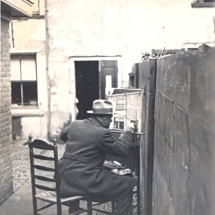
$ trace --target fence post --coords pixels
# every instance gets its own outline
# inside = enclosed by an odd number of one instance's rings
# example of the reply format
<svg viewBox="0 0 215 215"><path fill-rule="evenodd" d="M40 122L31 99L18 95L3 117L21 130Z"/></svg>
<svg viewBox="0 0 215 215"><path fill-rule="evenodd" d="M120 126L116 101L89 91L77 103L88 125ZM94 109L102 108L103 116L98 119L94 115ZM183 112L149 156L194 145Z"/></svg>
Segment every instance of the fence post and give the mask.
<svg viewBox="0 0 215 215"><path fill-rule="evenodd" d="M154 151L154 121L155 103L156 83L156 59L150 59L149 62L149 68L148 85L146 93L147 97L146 100L147 104L146 123L146 141L147 159L146 170L145 191L146 189L144 204L144 214L147 215L151 215L152 213L152 199L153 179L153 171Z"/></svg>

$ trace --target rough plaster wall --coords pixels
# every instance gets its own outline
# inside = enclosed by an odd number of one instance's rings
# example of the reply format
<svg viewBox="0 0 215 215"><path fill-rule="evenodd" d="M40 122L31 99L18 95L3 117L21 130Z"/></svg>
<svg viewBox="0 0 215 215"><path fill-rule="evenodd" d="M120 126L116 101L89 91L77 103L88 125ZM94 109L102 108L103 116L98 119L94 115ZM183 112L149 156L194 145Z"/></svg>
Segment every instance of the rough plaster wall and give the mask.
<svg viewBox="0 0 215 215"><path fill-rule="evenodd" d="M214 134L215 112L214 95L215 72L214 68L215 50L211 49L210 51L204 52L190 52L180 53L174 56L165 57L158 60L157 67L157 85L156 98L155 121L155 144L154 159L153 192L153 215L165 214L178 215L203 215L201 214L213 215L215 210L214 205L215 196L214 183Z"/></svg>
<svg viewBox="0 0 215 215"><path fill-rule="evenodd" d="M9 34L9 22L1 19L1 69L0 78L1 76L0 83L0 203L12 194L13 190L13 170L11 156L11 115L10 111L11 101L10 76L10 56L9 49L10 51Z"/></svg>
<svg viewBox="0 0 215 215"><path fill-rule="evenodd" d="M46 115L42 115L40 116L33 116L17 117L13 117L12 121L12 125L13 139L16 140L23 140L23 143L28 140L29 135L31 134L33 138L40 138L44 139L47 138L47 117Z"/></svg>
<svg viewBox="0 0 215 215"><path fill-rule="evenodd" d="M31 19L27 20L12 20L10 27L11 44L11 48L15 48L17 50L32 49L36 49L40 52L45 52L45 48L44 44L45 40L45 21L42 19Z"/></svg>
<svg viewBox="0 0 215 215"><path fill-rule="evenodd" d="M74 55L112 55L121 54L125 58L124 63L128 60L130 65L133 60L141 57L140 52L149 51L153 48L180 48L183 43L190 42L214 42L214 29L213 20L214 12L213 8L199 9L191 8L191 0L175 1L167 0L157 1L159 0L146 1L138 0L133 2L126 0L121 0L115 1L111 0L97 1L99 0L77 1L79 0L71 1L66 0L62 1L48 1L48 7L49 11L48 15L49 21L50 44L51 56L58 58L60 54L62 58ZM127 68L124 66L125 73L130 70L131 66Z"/></svg>

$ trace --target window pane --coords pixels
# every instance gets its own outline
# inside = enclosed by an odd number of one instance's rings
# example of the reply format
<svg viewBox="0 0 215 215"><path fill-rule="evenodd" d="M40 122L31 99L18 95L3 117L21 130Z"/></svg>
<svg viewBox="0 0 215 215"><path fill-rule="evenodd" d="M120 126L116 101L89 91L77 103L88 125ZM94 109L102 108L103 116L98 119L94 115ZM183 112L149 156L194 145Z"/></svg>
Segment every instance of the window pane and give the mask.
<svg viewBox="0 0 215 215"><path fill-rule="evenodd" d="M11 83L12 91L12 105L21 105L21 83L13 82Z"/></svg>
<svg viewBox="0 0 215 215"><path fill-rule="evenodd" d="M35 81L36 79L36 68L35 57L34 55L30 55L28 56L23 56L21 60L21 64L22 78L23 81Z"/></svg>
<svg viewBox="0 0 215 215"><path fill-rule="evenodd" d="M116 121L114 121L114 128L118 128L118 122Z"/></svg>
<svg viewBox="0 0 215 215"><path fill-rule="evenodd" d="M124 122L119 122L119 129L124 129Z"/></svg>
<svg viewBox="0 0 215 215"><path fill-rule="evenodd" d="M19 81L21 80L20 71L20 56L11 56L11 80L14 81Z"/></svg>
<svg viewBox="0 0 215 215"><path fill-rule="evenodd" d="M119 110L125 110L126 108L126 100L124 99L118 99L116 102L116 109Z"/></svg>
<svg viewBox="0 0 215 215"><path fill-rule="evenodd" d="M37 97L37 82L23 82L23 104L25 105L29 105L36 106L38 104Z"/></svg>

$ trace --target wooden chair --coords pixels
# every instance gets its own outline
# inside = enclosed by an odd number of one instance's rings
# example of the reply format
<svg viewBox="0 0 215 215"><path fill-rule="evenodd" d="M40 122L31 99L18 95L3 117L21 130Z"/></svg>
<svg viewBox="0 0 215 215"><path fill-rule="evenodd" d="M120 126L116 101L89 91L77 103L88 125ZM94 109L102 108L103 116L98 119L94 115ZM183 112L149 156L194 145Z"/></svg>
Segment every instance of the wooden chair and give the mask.
<svg viewBox="0 0 215 215"><path fill-rule="evenodd" d="M92 202L89 197L79 196L75 196L67 198L61 198L60 195L59 183L60 183L59 175L58 162L58 153L57 148L56 141L52 144L46 142L38 139L35 139L32 143L32 138L33 137L29 136L29 141L28 141L30 157L31 179L32 187L33 207L33 211L34 215L39 215L38 212L48 208L54 205L56 206L56 215L62 215L62 205L69 206L69 203L76 200L83 200L87 201L87 205L86 209L80 207L80 211L73 213L76 214L80 214L86 211L88 215L92 215ZM39 205L42 201L43 205Z"/></svg>

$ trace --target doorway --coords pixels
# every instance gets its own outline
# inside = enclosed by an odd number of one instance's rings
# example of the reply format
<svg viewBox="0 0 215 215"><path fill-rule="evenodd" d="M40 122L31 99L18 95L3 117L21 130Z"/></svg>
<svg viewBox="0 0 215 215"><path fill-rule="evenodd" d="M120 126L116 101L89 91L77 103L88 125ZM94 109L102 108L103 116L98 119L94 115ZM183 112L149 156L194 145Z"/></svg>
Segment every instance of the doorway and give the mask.
<svg viewBox="0 0 215 215"><path fill-rule="evenodd" d="M76 96L78 100L79 101L77 105L79 112L77 116L77 119L85 119L89 117L88 113L87 115L87 110L91 110L92 108L92 103L95 99L99 99L99 61L75 61L75 69L76 89Z"/></svg>
<svg viewBox="0 0 215 215"><path fill-rule="evenodd" d="M107 95L110 95L112 88L118 87L118 74L119 62L120 56L110 57L107 56L103 57L102 56L98 57L79 57L71 57L70 60L71 65L70 69L71 73L71 92L73 108L72 111L72 116L77 116L72 119L84 119L89 117L89 114L86 114L87 110L91 110L93 101L97 99L107 99ZM76 97L78 100L77 107L79 112L77 115L76 108Z"/></svg>

